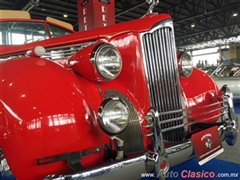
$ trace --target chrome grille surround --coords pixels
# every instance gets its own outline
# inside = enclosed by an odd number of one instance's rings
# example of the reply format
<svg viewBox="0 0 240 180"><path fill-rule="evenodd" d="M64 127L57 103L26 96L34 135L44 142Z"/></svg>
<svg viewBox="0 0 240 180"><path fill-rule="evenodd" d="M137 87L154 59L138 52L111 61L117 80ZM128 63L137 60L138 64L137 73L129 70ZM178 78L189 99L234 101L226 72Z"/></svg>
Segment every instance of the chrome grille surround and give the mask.
<svg viewBox="0 0 240 180"><path fill-rule="evenodd" d="M143 152L144 149L142 132L137 112L136 110L130 101L124 95L117 91L113 90L107 90L104 95L106 96L103 98L116 97L117 97L126 103L129 109L130 114L129 117L129 122L128 126L125 130L125 131L118 135L116 136L119 138L123 140L124 142L124 153L126 154Z"/></svg>
<svg viewBox="0 0 240 180"><path fill-rule="evenodd" d="M177 65L175 42L173 28L173 24L171 19L168 19L157 24L149 31L140 33L141 45L142 50L146 77L151 108L154 108L159 114L159 119L161 123L161 127L163 134L163 139L167 141L171 141L178 142L183 140L185 131L184 128L184 115L182 110L185 109L182 96L180 92L180 86Z"/></svg>

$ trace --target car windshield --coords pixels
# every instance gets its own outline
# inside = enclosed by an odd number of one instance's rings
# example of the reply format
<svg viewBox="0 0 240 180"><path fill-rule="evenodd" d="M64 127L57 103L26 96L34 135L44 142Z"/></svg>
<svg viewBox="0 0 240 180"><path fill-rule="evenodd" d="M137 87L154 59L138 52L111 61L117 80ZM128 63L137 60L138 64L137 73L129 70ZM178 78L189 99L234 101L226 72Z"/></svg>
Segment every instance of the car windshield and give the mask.
<svg viewBox="0 0 240 180"><path fill-rule="evenodd" d="M49 24L47 24L51 37L53 37L51 38L64 35L72 33L72 32L58 26L56 26L52 24L47 23Z"/></svg>
<svg viewBox="0 0 240 180"><path fill-rule="evenodd" d="M35 41L42 40L48 38L49 38L45 27L44 22L37 22L27 21L29 22L23 21L15 21L8 22L10 21L6 22L0 22L0 45L19 45L29 43ZM72 32L60 27L50 24L48 24L49 32L50 30L51 37L54 37L72 33Z"/></svg>

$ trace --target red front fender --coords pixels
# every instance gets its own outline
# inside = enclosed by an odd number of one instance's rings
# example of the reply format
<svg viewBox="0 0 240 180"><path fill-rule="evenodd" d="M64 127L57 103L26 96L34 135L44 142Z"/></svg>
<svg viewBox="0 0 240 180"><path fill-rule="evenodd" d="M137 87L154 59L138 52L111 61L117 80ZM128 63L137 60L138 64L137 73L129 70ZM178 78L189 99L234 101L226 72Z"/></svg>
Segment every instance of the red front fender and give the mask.
<svg viewBox="0 0 240 180"><path fill-rule="evenodd" d="M73 152L91 148L98 146L103 146L107 139L107 137L97 125L95 111L101 100L96 87L94 83L91 83L77 76L70 71L55 63L44 59L38 58L23 57L21 58L2 62L1 67L2 81L1 86L2 94L1 105L3 108L0 125L2 130L1 135L2 139L1 146L12 172L16 178L23 179L38 179L40 171L43 178L47 174L56 173L56 168L61 172L67 172L67 167L64 161L38 166L37 159L48 156L69 152ZM82 160L82 165L88 167L91 163L98 164L102 163L102 152L92 156L86 161ZM91 104L89 98L94 98L96 104ZM24 175L25 169L28 169L28 173ZM34 175L38 174L38 178Z"/></svg>

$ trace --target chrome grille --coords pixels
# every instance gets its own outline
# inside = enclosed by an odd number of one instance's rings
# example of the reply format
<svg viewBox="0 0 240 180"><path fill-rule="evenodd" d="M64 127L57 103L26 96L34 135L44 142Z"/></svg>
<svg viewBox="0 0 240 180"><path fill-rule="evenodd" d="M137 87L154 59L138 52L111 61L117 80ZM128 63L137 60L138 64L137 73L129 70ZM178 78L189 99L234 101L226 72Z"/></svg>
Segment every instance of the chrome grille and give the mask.
<svg viewBox="0 0 240 180"><path fill-rule="evenodd" d="M179 91L179 83L177 66L175 45L172 24L168 21L162 23L150 31L141 34L141 41L142 49L144 57L144 61L146 77L148 82L148 88L151 107L155 108L159 113L159 118L161 122L161 126L164 140L171 141L181 141L184 137L184 127L181 101L181 97Z"/></svg>

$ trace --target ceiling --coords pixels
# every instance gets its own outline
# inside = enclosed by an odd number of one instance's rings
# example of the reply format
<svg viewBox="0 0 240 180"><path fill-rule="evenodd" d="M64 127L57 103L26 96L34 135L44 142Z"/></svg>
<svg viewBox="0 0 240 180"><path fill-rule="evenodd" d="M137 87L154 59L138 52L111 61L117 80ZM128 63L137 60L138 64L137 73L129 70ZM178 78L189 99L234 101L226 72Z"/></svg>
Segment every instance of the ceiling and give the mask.
<svg viewBox="0 0 240 180"><path fill-rule="evenodd" d="M240 35L240 0L159 0L158 6L154 8L154 11L160 13L168 13L172 16L174 23L176 41L177 47L218 39L236 37ZM75 30L78 30L77 5L78 0L4 0L0 0L0 9L23 10L29 9L32 18L45 19L47 15L73 24ZM142 17L148 11L149 5L143 0L115 0L115 17L116 23L118 23ZM64 13L68 14L67 18L62 17ZM238 16L232 16L237 12ZM195 27L191 27L194 23Z"/></svg>

